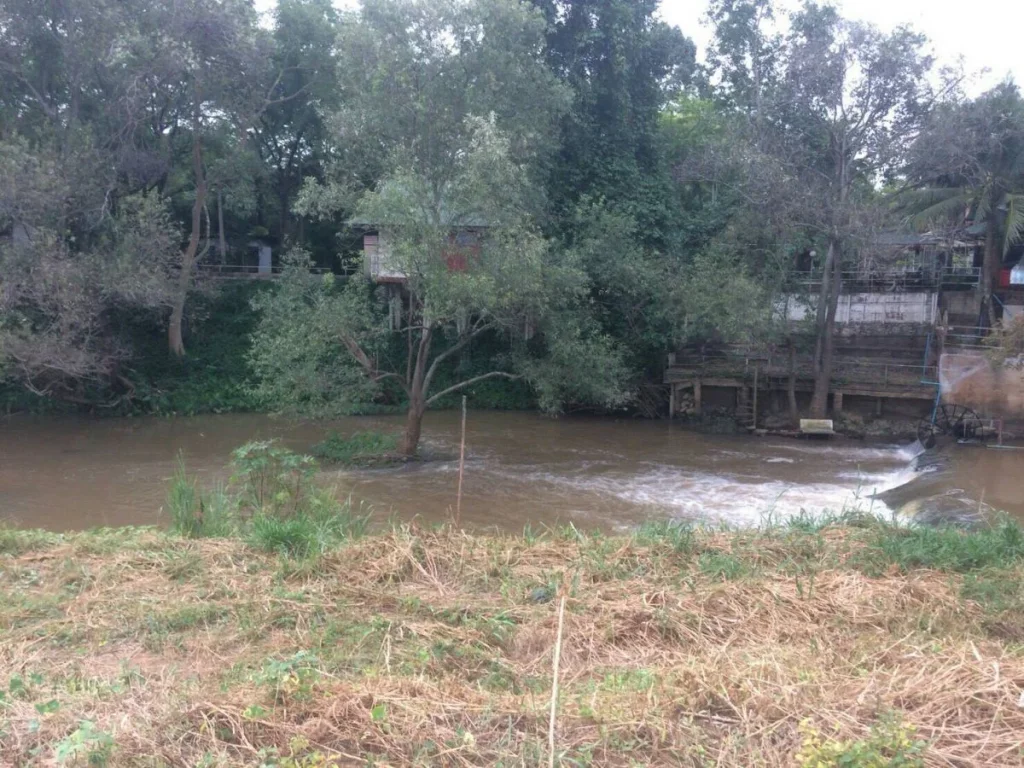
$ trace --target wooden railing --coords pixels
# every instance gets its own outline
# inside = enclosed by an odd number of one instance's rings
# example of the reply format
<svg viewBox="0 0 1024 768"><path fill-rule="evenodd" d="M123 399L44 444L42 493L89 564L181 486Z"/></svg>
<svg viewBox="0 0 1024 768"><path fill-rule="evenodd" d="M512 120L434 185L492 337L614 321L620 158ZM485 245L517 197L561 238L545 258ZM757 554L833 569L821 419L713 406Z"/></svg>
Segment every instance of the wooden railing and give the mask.
<svg viewBox="0 0 1024 768"><path fill-rule="evenodd" d="M790 374L790 362L787 350L768 351L732 346L704 352L677 352L669 366L668 377L674 380L690 378L750 378L756 369L763 380L787 379ZM831 379L835 385L853 384L908 387L937 381L938 371L936 366L913 361L918 351L908 348L906 357L890 360L874 359L862 356L843 358L841 354L834 358ZM805 380L814 377L813 362L809 354L802 353L797 356L793 367L796 378Z"/></svg>

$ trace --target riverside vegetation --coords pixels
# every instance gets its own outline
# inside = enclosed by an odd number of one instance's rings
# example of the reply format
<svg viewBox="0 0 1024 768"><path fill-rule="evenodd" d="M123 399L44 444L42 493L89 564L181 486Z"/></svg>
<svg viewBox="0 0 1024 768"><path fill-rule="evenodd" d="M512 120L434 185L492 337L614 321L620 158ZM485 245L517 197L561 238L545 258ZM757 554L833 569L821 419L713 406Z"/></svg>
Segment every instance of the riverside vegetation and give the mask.
<svg viewBox="0 0 1024 768"><path fill-rule="evenodd" d="M255 443L236 450L230 484L206 493L182 469L169 493L170 531L136 528L61 534L0 528L0 762L10 765L172 766L517 765L546 765L553 653L560 600L566 601L554 743L556 765L738 765L863 766L1020 765L1024 711L1019 702L1024 681L1024 532L1005 519L977 531L899 526L873 517L805 518L744 530L715 530L659 521L616 536L568 527L525 530L521 535L473 534L449 526L379 525L313 482L314 462L271 444Z"/></svg>

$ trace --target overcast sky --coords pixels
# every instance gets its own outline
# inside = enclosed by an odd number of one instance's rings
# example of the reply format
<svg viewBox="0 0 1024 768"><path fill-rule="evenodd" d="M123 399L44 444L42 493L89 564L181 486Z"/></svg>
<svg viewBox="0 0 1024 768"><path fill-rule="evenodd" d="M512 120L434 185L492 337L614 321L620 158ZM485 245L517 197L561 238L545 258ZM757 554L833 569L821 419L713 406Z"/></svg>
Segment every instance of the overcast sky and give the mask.
<svg viewBox="0 0 1024 768"><path fill-rule="evenodd" d="M1008 74L1012 74L1018 83L1024 84L1024 46L1021 41L1021 33L1024 28L1024 4L1016 0L974 0L970 2L947 0L833 0L846 17L870 22L884 29L890 29L906 22L930 38L933 53L940 64L954 64L961 55L968 73L977 73L984 69L991 70L986 74L980 75L967 90L976 93L1000 81ZM710 36L710 30L703 23L707 8L707 0L662 0L661 13L665 20L679 27L696 42L701 53ZM778 4L784 7L795 7L797 3L781 0Z"/></svg>
<svg viewBox="0 0 1024 768"><path fill-rule="evenodd" d="M939 64L953 64L962 56L967 71L978 75L966 90L976 94L1011 74L1024 86L1024 45L1021 40L1024 23L1024 4L1019 0L833 0L847 17L871 22L886 30L905 22L928 36ZM679 27L696 42L701 53L710 37L710 30L704 24L708 0L662 0L661 13L665 20ZM274 6L274 0L255 0L257 8L264 11ZM352 7L357 4L355 0L335 0L336 5ZM781 7L796 7L794 0L776 0ZM987 69L987 74L978 74Z"/></svg>

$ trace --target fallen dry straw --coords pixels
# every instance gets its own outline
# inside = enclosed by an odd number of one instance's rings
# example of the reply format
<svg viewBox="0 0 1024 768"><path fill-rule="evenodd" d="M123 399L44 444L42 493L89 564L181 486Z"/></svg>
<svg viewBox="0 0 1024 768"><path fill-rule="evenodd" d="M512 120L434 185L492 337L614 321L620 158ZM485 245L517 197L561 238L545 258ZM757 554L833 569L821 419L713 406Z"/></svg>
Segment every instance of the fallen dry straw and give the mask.
<svg viewBox="0 0 1024 768"><path fill-rule="evenodd" d="M705 534L684 550L659 541L567 535L534 540L407 528L373 536L315 560L296 562L252 551L235 541L190 541L141 532L110 548L85 535L3 558L0 580L0 684L7 686L0 718L0 764L19 765L79 745L83 765L91 749L111 765L486 765L539 765L547 762L553 654L559 621L557 591L563 583L566 596L559 665L557 765L792 765L816 747L822 756L841 747L888 750L900 741L921 745L919 761L933 766L1020 765L1024 712L1016 703L1024 688L1023 619L963 598L963 576L930 570L869 575L852 564L864 544L843 529L805 535Z"/></svg>

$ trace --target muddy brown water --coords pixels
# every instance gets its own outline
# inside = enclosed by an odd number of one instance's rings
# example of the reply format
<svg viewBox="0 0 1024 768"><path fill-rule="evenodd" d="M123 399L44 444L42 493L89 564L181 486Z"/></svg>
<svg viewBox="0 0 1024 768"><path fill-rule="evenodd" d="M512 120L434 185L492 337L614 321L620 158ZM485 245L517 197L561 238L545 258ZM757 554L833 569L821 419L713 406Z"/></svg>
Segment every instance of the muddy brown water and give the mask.
<svg viewBox="0 0 1024 768"><path fill-rule="evenodd" d="M676 517L755 523L768 516L856 507L888 511L872 494L901 486L914 476L909 450L896 445L700 435L663 422L586 418L552 419L525 413L470 412L462 520L468 525L521 531L525 525L568 523L610 529L629 527L652 518ZM11 418L0 421L0 516L25 526L64 530L132 524L161 524L167 486L181 451L190 470L208 485L226 479L231 449L254 438L277 438L295 450L306 451L332 429L345 434L368 429L399 431L401 417L359 417L330 422L295 421L248 414L186 418L82 419ZM323 480L382 517L392 514L436 520L444 518L455 503L457 476L457 456L459 414L442 411L426 415L423 445L442 459L394 469L323 471ZM1024 519L1024 452L965 448L954 450L941 489L996 506Z"/></svg>

